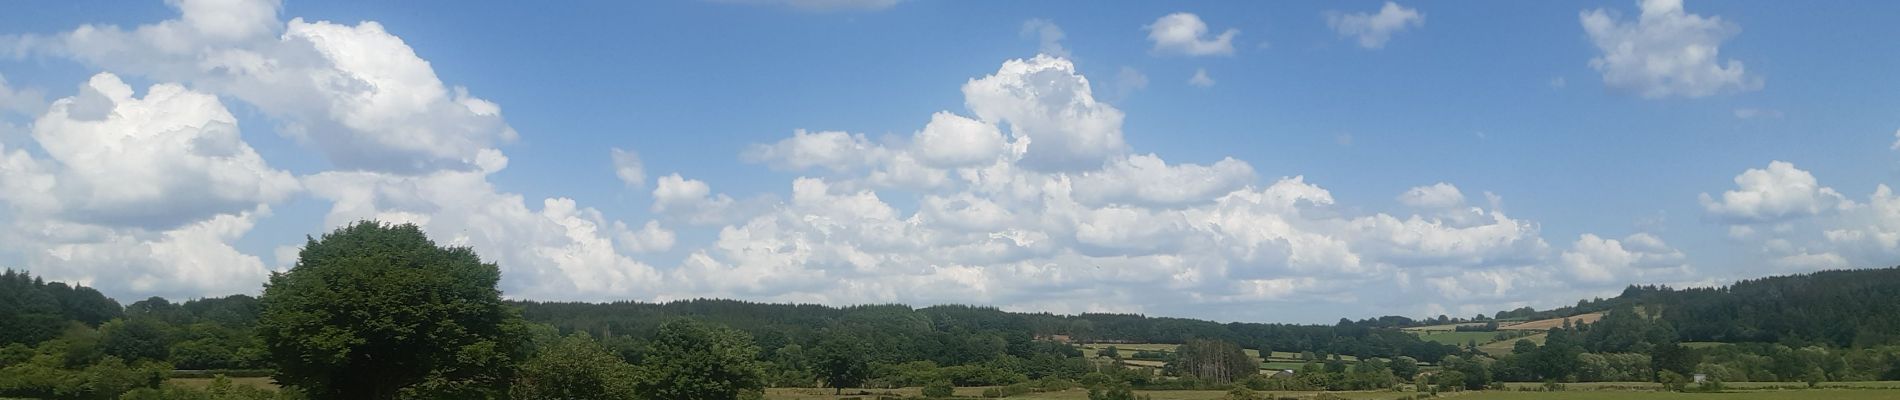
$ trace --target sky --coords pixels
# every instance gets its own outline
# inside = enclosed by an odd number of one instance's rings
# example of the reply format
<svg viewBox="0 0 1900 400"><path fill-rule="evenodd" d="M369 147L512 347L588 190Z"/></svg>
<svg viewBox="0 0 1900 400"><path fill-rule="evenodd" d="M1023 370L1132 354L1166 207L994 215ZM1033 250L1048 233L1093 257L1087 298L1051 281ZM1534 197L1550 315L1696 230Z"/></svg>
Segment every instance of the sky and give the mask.
<svg viewBox="0 0 1900 400"><path fill-rule="evenodd" d="M504 295L522 300L597 301L721 298L842 305L876 303L989 305L1016 311L1137 313L1230 321L1327 323L1342 317L1472 315L1525 306L1548 308L1616 294L1630 284L1708 286L1768 275L1896 265L1900 250L1900 130L1900 33L1895 2L1640 1L966 2L907 0L755 0L567 3L428 1L167 0L139 2L24 2L0 11L0 266L95 287L124 303L154 295L180 299L258 292L271 272L289 269L307 239L361 219L417 224L441 244L470 247L502 269Z"/></svg>

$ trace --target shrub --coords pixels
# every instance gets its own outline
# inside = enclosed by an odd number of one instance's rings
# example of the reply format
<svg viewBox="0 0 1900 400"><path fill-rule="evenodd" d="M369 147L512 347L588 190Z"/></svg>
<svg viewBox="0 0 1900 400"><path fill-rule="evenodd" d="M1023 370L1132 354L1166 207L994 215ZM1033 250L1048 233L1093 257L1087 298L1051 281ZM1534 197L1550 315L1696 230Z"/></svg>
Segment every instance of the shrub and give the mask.
<svg viewBox="0 0 1900 400"><path fill-rule="evenodd" d="M1243 386L1241 387L1236 387L1228 391L1222 400L1261 400L1261 396L1254 391Z"/></svg>
<svg viewBox="0 0 1900 400"><path fill-rule="evenodd" d="M1045 377L1035 382L1034 386L1034 390L1040 392L1050 392L1066 390L1077 387L1077 383L1071 380L1054 377Z"/></svg>
<svg viewBox="0 0 1900 400"><path fill-rule="evenodd" d="M944 398L954 396L954 387L948 381L938 381L927 385L922 388L922 396L929 398Z"/></svg>
<svg viewBox="0 0 1900 400"><path fill-rule="evenodd" d="M1688 383L1687 379L1682 375L1673 371L1662 371L1659 375L1659 380L1667 391L1683 391L1686 387Z"/></svg>

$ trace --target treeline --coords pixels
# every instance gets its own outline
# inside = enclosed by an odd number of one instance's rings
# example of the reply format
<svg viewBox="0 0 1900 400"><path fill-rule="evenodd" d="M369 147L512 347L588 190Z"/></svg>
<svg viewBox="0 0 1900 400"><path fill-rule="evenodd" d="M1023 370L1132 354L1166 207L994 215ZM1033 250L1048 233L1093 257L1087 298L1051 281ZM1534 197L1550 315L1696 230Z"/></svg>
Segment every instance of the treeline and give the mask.
<svg viewBox="0 0 1900 400"><path fill-rule="evenodd" d="M1348 355L1363 358L1411 357L1431 362L1460 351L1456 347L1423 340L1404 332L1384 328L1411 323L1402 317L1386 317L1357 322L1344 320L1335 325L1310 325L1212 322L1200 320L1121 314L1058 315L1045 313L1011 313L988 307L950 305L917 308L901 305L834 307L806 304L765 304L740 301L702 299L661 303L624 302L604 303L543 302L515 302L528 321L553 325L565 332L584 332L613 341L623 336L635 342L649 338L659 322L674 318L691 318L723 324L752 334L767 353L794 343L809 348L821 334L838 326L860 331L866 341L876 344L874 359L890 362L929 360L946 366L986 361L1003 354L1028 356L1049 342L1092 343L1155 343L1182 344L1195 339L1231 342L1247 348L1274 351Z"/></svg>
<svg viewBox="0 0 1900 400"><path fill-rule="evenodd" d="M229 371L236 369L258 369L270 367L262 344L253 333L259 307L256 298L241 295L188 301L180 305L155 297L122 306L91 288L41 280L23 272L0 271L0 397L13 396L56 399L114 399L136 388L152 388L176 370L221 370L233 374L261 374L267 371ZM254 394L270 398L275 396L227 387L221 392Z"/></svg>
<svg viewBox="0 0 1900 400"><path fill-rule="evenodd" d="M1465 357L1449 357L1441 363L1447 376L1434 377L1433 382L1472 389L1494 386L1492 382L1612 382L1639 381L1662 382L1680 390L1696 374L1703 375L1708 389L1719 389L1720 382L1809 382L1891 380L1900 379L1900 346L1834 347L1821 342L1798 347L1780 343L1706 343L1687 345L1677 339L1682 336L1669 319L1649 317L1630 307L1610 310L1603 319L1591 324L1569 324L1547 331L1543 345L1529 340L1517 340L1510 353L1495 357L1475 353Z"/></svg>
<svg viewBox="0 0 1900 400"><path fill-rule="evenodd" d="M70 326L79 325L94 327L121 316L122 310L120 304L89 287L73 286L59 282L45 282L24 272L9 270L0 273L0 346L19 343L34 344L57 337Z"/></svg>
<svg viewBox="0 0 1900 400"><path fill-rule="evenodd" d="M1739 281L1726 287L1677 289L1653 286L1632 286L1618 298L1660 312L1661 318L1672 323L1683 341L1748 342L1781 343L1796 347L1819 344L1837 347L1864 347L1900 343L1900 268L1828 271Z"/></svg>

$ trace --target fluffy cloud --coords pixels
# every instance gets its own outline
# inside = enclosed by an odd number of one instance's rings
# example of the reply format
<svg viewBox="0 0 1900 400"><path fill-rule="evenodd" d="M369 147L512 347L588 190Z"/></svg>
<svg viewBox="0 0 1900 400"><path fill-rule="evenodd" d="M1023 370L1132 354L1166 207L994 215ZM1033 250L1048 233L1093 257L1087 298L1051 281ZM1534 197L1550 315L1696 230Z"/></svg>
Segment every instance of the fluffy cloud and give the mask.
<svg viewBox="0 0 1900 400"><path fill-rule="evenodd" d="M1660 278L1681 278L1689 275L1689 267L1683 263L1684 254L1666 245L1659 237L1645 233L1638 233L1621 240L1605 239L1592 234L1583 234L1570 249L1561 255L1562 264L1571 277L1588 282L1601 283L1640 281L1656 282Z"/></svg>
<svg viewBox="0 0 1900 400"><path fill-rule="evenodd" d="M770 145L752 145L741 157L750 162L767 163L778 168L797 170L818 167L823 167L835 171L847 171L866 166L886 156L882 148L872 143L863 136L837 131L810 132L800 129L793 136Z"/></svg>
<svg viewBox="0 0 1900 400"><path fill-rule="evenodd" d="M1412 28L1424 26L1425 17L1415 9L1404 7L1388 0L1376 14L1364 13L1353 13L1347 14L1329 13L1326 18L1328 26L1343 37L1356 37L1357 42L1362 48L1373 49L1383 48L1393 34Z"/></svg>
<svg viewBox="0 0 1900 400"><path fill-rule="evenodd" d="M1416 187L1408 190L1398 197L1399 202L1409 207L1431 210L1459 207L1465 204L1465 198L1460 190L1455 186L1444 182L1440 182L1432 185Z"/></svg>
<svg viewBox="0 0 1900 400"><path fill-rule="evenodd" d="M1719 200L1705 193L1700 196L1700 202L1711 217L1733 222L1764 223L1819 215L1854 206L1834 189L1819 185L1814 176L1808 172L1797 168L1791 163L1774 160L1766 169L1750 169L1735 177L1734 181L1739 189L1723 192Z"/></svg>
<svg viewBox="0 0 1900 400"><path fill-rule="evenodd" d="M709 185L702 181L684 178L677 173L658 178L652 195L653 199L651 211L658 214L673 216L694 224L717 224L737 218L735 211L738 202L724 194L713 194Z"/></svg>
<svg viewBox="0 0 1900 400"><path fill-rule="evenodd" d="M271 167L240 137L236 120L216 97L171 84L153 85L141 98L115 75L104 73L93 76L74 96L54 101L34 123L31 136L46 158L0 145L0 196L13 214L9 226L0 230L0 249L21 254L29 267L46 278L81 282L117 295L189 297L210 293L255 292L267 272L261 260L231 247L275 204L301 189L294 177Z"/></svg>
<svg viewBox="0 0 1900 400"><path fill-rule="evenodd" d="M151 86L143 98L135 97L132 88L113 75L103 73L92 77L76 96L58 100L34 124L31 135L49 159L33 160L22 152L13 156L19 163L0 167L8 181L31 186L0 195L24 214L55 216L66 220L110 226L168 229L216 215L250 210L262 204L280 202L299 189L296 180L286 172L270 168L239 135L237 121L214 96L167 84Z"/></svg>
<svg viewBox="0 0 1900 400"><path fill-rule="evenodd" d="M13 227L0 234L9 250L21 252L30 270L50 280L76 282L97 288L109 295L124 299L160 296L179 298L258 292L269 273L260 258L238 251L231 244L252 229L256 220L268 213L267 209L215 216L163 231L109 227L49 219L23 218L13 221Z"/></svg>
<svg viewBox="0 0 1900 400"><path fill-rule="evenodd" d="M644 165L638 153L618 148L614 148L610 151L616 177L629 187L644 187L646 178Z"/></svg>
<svg viewBox="0 0 1900 400"><path fill-rule="evenodd" d="M1215 80L1208 76L1205 68L1198 68L1194 74L1187 80L1188 84L1198 87L1210 87L1215 84Z"/></svg>
<svg viewBox="0 0 1900 400"><path fill-rule="evenodd" d="M1027 148L1022 157L1025 166L1047 169L1085 169L1099 167L1106 158L1127 151L1121 128L1124 113L1110 105L1096 100L1087 78L1077 73L1072 63L1066 59L1039 55L1033 59L1007 61L995 74L971 80L962 87L966 105L981 121L1008 126L1012 137L1025 141Z"/></svg>
<svg viewBox="0 0 1900 400"><path fill-rule="evenodd" d="M474 169L478 157L496 144L514 139L517 133L503 121L497 105L441 83L431 66L404 42L373 21L350 25L294 19L286 24L275 19L279 5L276 1L210 0L183 0L171 3L180 11L180 18L128 30L113 26L86 25L67 33L53 36L18 36L0 43L0 49L12 48L14 54L39 54L68 57L99 68L167 81L186 82L195 88L241 99L286 124L282 132L322 149L332 162L344 168L419 174L441 168Z"/></svg>
<svg viewBox="0 0 1900 400"><path fill-rule="evenodd" d="M1602 73L1605 84L1612 88L1637 93L1646 98L1683 97L1703 97L1721 93L1754 90L1762 87L1762 79L1746 74L1742 61L1731 59L1724 61L1719 56L1720 44L1740 32L1740 27L1718 17L1705 17L1684 12L1682 0L1641 0L1641 14L1633 21L1622 21L1610 12L1600 8L1580 13L1581 24L1601 54L1590 61L1591 66Z"/></svg>
<svg viewBox="0 0 1900 400"><path fill-rule="evenodd" d="M1074 197L1082 203L1097 205L1114 203L1164 206L1211 202L1217 197L1241 188L1256 179L1253 168L1245 162L1228 157L1210 166L1188 164L1169 166L1155 154L1129 156L1112 162L1101 170L1083 173L1073 181Z"/></svg>
<svg viewBox="0 0 1900 400"><path fill-rule="evenodd" d="M1775 161L1766 169L1749 169L1736 177L1737 190L1725 192L1720 202L1705 194L1702 199L1707 212L1714 221L1728 225L1730 240L1751 245L1774 269L1762 273L1889 265L1894 257L1900 257L1900 200L1887 185L1878 185L1864 202L1856 202L1831 188L1821 185L1813 175L1784 162Z"/></svg>
<svg viewBox="0 0 1900 400"><path fill-rule="evenodd" d="M445 170L423 175L405 175L360 171L329 171L305 178L305 184L315 196L333 202L324 226L338 226L360 220L416 224L442 243L469 247L503 267L503 290L514 297L565 300L615 298L653 292L661 282L657 269L616 251L617 223L608 223L596 209L578 207L572 199L552 198L541 200L539 210L529 207L522 195L497 191L486 178L506 163L489 161L490 169L474 171ZM640 247L651 243L626 243L619 246Z"/></svg>
<svg viewBox="0 0 1900 400"><path fill-rule="evenodd" d="M629 230L624 223L615 222L616 239L623 249L635 253L661 252L670 250L675 244L677 239L676 235L673 231L663 228L658 221L649 221L638 230Z"/></svg>
<svg viewBox="0 0 1900 400"><path fill-rule="evenodd" d="M1153 44L1153 51L1159 53L1172 53L1192 56L1229 55L1234 54L1233 40L1239 33L1238 29L1228 29L1213 37L1208 37L1209 27L1198 15L1185 12L1178 12L1161 17L1143 28L1149 32L1148 38Z"/></svg>
<svg viewBox="0 0 1900 400"><path fill-rule="evenodd" d="M1049 55L1006 61L994 72L963 84L964 110L939 112L907 138L805 129L743 151L746 160L802 175L787 184L788 197L758 196L741 201L674 172L652 181L653 220L632 226L565 197L535 199L498 189L491 178L509 164L498 146L515 136L495 105L440 82L427 62L376 23L278 22L274 1L219 4L180 1L180 18L131 29L90 25L62 35L16 37L4 45L14 53L70 57L96 67L184 85L159 85L140 98L112 85L57 102L34 129L77 129L96 124L132 127L92 130L99 140L129 142L154 138L150 169L169 173L126 196L154 201L215 195L212 208L173 210L173 223L151 224L92 210L63 215L35 207L90 207L89 202L47 198L92 192L59 189L84 180L84 167L133 168L66 157L55 139L43 159L26 150L0 147L0 186L16 215L0 235L37 270L59 278L131 277L108 292L200 295L253 290L267 270L262 261L231 248L274 203L299 189L329 204L324 227L365 219L415 223L443 243L470 247L504 267L504 289L511 297L584 300L719 297L823 303L983 303L1035 310L1152 312L1233 319L1258 318L1261 301L1287 305L1354 303L1391 312L1572 300L1571 294L1637 278L1672 251L1652 236L1580 241L1562 254L1579 254L1575 269L1541 238L1537 223L1466 203L1451 184L1420 187L1399 197L1416 210L1383 214L1337 201L1325 187L1296 175L1263 182L1249 163L1229 158L1208 164L1170 163L1158 155L1134 152L1123 139L1123 112L1096 98L1091 84L1068 59ZM250 104L340 167L287 181L236 139L235 121L216 102L221 98ZM1196 16L1176 13L1148 27L1158 51L1195 55L1232 54L1233 29L1213 37ZM614 152L616 175L634 187L645 183L645 169L630 152ZM1882 231L1840 228L1835 249L1881 245ZM1578 288L1557 277L1574 270L1609 271L1611 279ZM169 126L165 117L203 122L146 136L113 133ZM128 105L178 108L168 113L104 113ZM165 186L172 179L199 179L196 193ZM647 257L682 256L676 264L654 266ZM198 169L192 157L226 158ZM708 227L673 232L678 223ZM278 264L295 250L281 245Z"/></svg>
<svg viewBox="0 0 1900 400"><path fill-rule="evenodd" d="M929 123L915 135L914 152L926 163L941 167L965 166L992 162L1005 153L1008 145L999 129L993 125L947 112L940 112L933 115Z"/></svg>

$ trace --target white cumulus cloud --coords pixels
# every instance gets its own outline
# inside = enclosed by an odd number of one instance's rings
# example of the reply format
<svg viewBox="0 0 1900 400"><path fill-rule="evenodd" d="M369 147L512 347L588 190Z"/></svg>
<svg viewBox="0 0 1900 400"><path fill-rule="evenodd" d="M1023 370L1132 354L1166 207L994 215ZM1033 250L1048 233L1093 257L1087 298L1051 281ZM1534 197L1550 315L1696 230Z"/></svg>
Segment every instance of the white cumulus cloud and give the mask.
<svg viewBox="0 0 1900 400"><path fill-rule="evenodd" d="M1369 13L1329 13L1326 18L1328 26L1342 37L1354 37L1361 47L1369 49L1383 48L1393 34L1424 25L1425 17L1415 9L1404 7L1394 2L1386 1L1377 14Z"/></svg>
<svg viewBox="0 0 1900 400"><path fill-rule="evenodd" d="M1640 0L1640 15L1633 20L1623 20L1611 12L1600 8L1580 13L1581 24L1600 54L1590 61L1590 65L1601 73L1605 84L1612 88L1636 93L1646 98L1685 97L1704 97L1716 94L1755 90L1763 87L1760 77L1747 74L1742 61L1720 58L1720 46L1742 30L1738 25L1718 17L1706 17L1685 12L1682 0Z"/></svg>
<svg viewBox="0 0 1900 400"><path fill-rule="evenodd" d="M1153 44L1153 51L1160 53L1169 53L1193 56L1230 55L1234 54L1233 38L1239 34L1239 30L1231 28L1211 37L1208 25L1196 14L1184 12L1177 12L1160 17L1152 23L1143 27L1149 32L1148 38Z"/></svg>
<svg viewBox="0 0 1900 400"><path fill-rule="evenodd" d="M1834 189L1820 185L1813 175L1787 162L1773 161L1764 169L1750 169L1733 178L1738 190L1725 191L1718 199L1706 193L1700 195L1700 202L1710 216L1728 221L1760 223L1815 216L1852 206L1851 202Z"/></svg>

